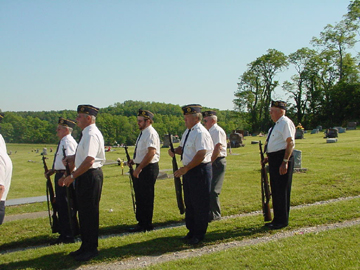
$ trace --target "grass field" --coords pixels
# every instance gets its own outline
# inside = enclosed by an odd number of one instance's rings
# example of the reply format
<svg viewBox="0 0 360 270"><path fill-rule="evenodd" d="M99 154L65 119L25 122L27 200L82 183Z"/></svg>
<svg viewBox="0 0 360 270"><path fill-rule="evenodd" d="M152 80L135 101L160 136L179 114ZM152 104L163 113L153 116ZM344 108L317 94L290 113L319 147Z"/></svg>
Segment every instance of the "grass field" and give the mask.
<svg viewBox="0 0 360 270"><path fill-rule="evenodd" d="M360 195L359 177L360 173L360 130L355 130L340 134L337 143L327 143L322 134L305 134L305 139L296 141L296 149L302 150L302 167L307 168L307 172L294 174L291 200L292 206L300 205L337 198ZM329 239L338 238L345 241L337 248L346 255L335 257L333 267L326 268L327 259L322 255L307 264L301 269L325 269L354 268L353 264L344 262L347 257L359 258L357 250L347 243L351 242L359 251L358 227L328 233L324 232L322 237L306 236L306 239L296 237L280 242L286 260L280 265L274 257L262 262L256 257L271 250L271 245L245 248L217 254L215 265L212 258L191 259L182 263L169 263L169 266L159 265L159 269L183 269L187 268L218 269L226 265L226 269L246 268L251 269L293 269L292 264L305 259L298 256L299 245L305 246L308 253L318 253L321 247L332 249L333 245ZM79 243L56 246L45 246L58 235L51 234L48 217L29 220L20 220L3 223L0 228L1 234L7 237L0 237L0 251L29 246L43 246L39 248L13 252L0 255L0 269L72 269L80 265L65 254L79 247ZM257 137L246 137L245 147L232 149L232 154L227 157L227 169L221 199L223 216L228 216L257 211L261 209L259 146L250 142L265 139ZM100 240L99 248L101 252L99 257L88 263L109 262L116 260L124 260L138 256L173 252L190 248L178 239L186 233L185 227L181 226L146 233L111 237ZM104 184L100 208L100 234L104 235L125 233L128 227L136 223L132 207L127 169L122 170L116 163L104 166ZM8 151L12 151L11 157L14 165L12 184L8 199L45 195L45 179L43 175L42 156L33 150L37 148L41 150L45 145L8 144ZM356 219L360 217L360 199L349 200L291 210L290 225L284 230ZM204 245L208 245L262 236L273 233L262 228L263 222L262 215L258 214L221 220L210 224ZM173 178L157 179L155 200L154 225L159 226L182 222L184 217L180 215L176 205ZM7 215L48 210L45 202L36 204L6 207ZM167 149L163 148L161 154L160 169L171 175L171 160L167 153ZM114 151L106 153L107 161L115 161L118 157L125 159L125 154L123 148L115 148ZM233 258L240 252L250 258L241 262ZM52 157L49 152L48 167L52 162ZM55 145L46 145L47 148L57 149ZM60 262L53 266L54 259ZM130 154L135 149L129 147Z"/></svg>

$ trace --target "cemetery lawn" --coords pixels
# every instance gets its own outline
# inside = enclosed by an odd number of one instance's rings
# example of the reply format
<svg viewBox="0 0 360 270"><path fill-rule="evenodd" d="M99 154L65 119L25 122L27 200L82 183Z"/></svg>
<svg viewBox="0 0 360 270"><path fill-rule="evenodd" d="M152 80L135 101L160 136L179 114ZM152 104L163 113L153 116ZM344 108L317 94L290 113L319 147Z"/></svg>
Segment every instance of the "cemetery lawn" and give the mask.
<svg viewBox="0 0 360 270"><path fill-rule="evenodd" d="M359 176L360 172L360 129L339 134L338 143L326 143L322 133L315 134L305 133L305 139L296 140L296 149L302 151L302 167L308 170L302 173L294 173L292 191L290 222L289 226L281 231L291 230L304 227L341 222L360 218L360 197L303 207L294 207L339 198L356 196L360 194ZM359 264L359 226L311 235L296 236L270 243L238 248L183 261L161 264L153 269L183 269L187 268L214 269L237 269L241 268L258 269L266 268L275 269L290 269L303 264L303 269L315 268L324 269L354 268L351 257ZM156 255L190 249L193 249L178 239L186 234L186 228L182 226L169 227L145 233L118 235L126 232L127 228L136 224L132 206L127 168L122 169L116 162L117 158L125 159L124 149L113 147L114 151L105 153L109 164L103 167L104 175L104 183L102 197L100 204L100 235L116 234L99 240L100 255L87 264L128 259L145 255ZM232 149L232 154L227 157L227 168L224 185L220 197L222 208L222 215L232 217L210 223L204 246L271 235L277 232L264 229L262 216L260 212L249 215L238 215L261 210L260 167L259 145L250 142L266 139L258 137L245 137L245 147ZM67 269L81 265L66 255L71 251L77 249L81 243L55 246L46 245L58 235L51 234L48 217L33 219L27 219L5 222L1 227L0 252L32 246L39 246L35 248L0 254L0 269ZM8 199L39 196L45 195L45 179L43 175L42 156L33 150L37 148L41 151L44 145L7 144L8 151L12 151L11 157L13 161L14 169L12 183ZM158 179L156 185L154 220L154 227L162 227L171 224L183 224L184 216L179 214L176 203L173 179L171 178ZM23 213L47 211L46 203L6 207L6 216ZM167 148L161 149L160 169L166 174L172 174L171 159L167 154ZM48 153L47 164L51 167L53 153ZM323 249L329 250L331 259L324 255ZM46 145L49 152L50 147L56 150L56 145ZM135 150L129 146L130 154ZM281 261L275 259L279 256L283 257Z"/></svg>

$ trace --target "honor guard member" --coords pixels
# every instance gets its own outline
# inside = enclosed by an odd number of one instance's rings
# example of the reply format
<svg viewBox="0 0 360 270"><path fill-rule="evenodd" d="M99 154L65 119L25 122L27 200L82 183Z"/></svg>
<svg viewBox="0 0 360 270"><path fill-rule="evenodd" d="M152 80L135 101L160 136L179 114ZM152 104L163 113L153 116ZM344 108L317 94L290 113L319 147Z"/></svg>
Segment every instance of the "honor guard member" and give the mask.
<svg viewBox="0 0 360 270"><path fill-rule="evenodd" d="M285 115L286 109L286 103L283 101L272 101L270 111L270 115L274 125L269 131L266 141L265 150L268 156L264 159L264 163L269 162L269 169L272 198L274 216L273 221L264 225L272 229L279 229L288 226L290 206L290 195L292 182L292 178L294 166L293 150L295 146L295 127L293 122Z"/></svg>
<svg viewBox="0 0 360 270"><path fill-rule="evenodd" d="M66 170L65 166L62 161L64 159L63 150L64 148L66 156L75 155L77 143L71 134L76 124L74 120L67 119L59 117L57 129L56 128L57 135L60 140L57 147L55 154L54 161L52 167L46 174L48 176L55 174L54 184L55 188L56 198L56 203L58 211L59 217L59 231L60 235L57 240L51 243L52 245L56 244L65 243L74 243L74 237L77 232L77 221L75 213L69 218L68 201L66 187L64 187L62 181L61 181L59 186L59 179L63 178L66 174ZM72 183L69 187L73 191L68 193L74 194L74 192ZM71 229L71 223L74 226ZM72 221L69 220L72 218Z"/></svg>
<svg viewBox="0 0 360 270"><path fill-rule="evenodd" d="M0 133L0 149L2 149L6 152L4 153L7 153L7 150L5 141L2 135ZM4 117L4 114L2 113L0 113L0 123L1 123Z"/></svg>
<svg viewBox="0 0 360 270"><path fill-rule="evenodd" d="M226 166L227 146L226 134L224 130L217 124L217 116L215 111L204 111L203 114L203 120L205 128L209 131L213 142L214 148L211 159L212 167L212 177L210 193L210 206L209 221L221 219L221 210L219 197L222 187L224 179Z"/></svg>
<svg viewBox="0 0 360 270"><path fill-rule="evenodd" d="M193 104L182 107L186 129L181 139L180 146L174 149L175 153L181 155L183 166L174 172L175 177L183 176L184 199L186 208L185 216L186 226L189 232L183 239L194 246L203 240L208 227L210 196L210 189L212 174L211 158L213 150L213 143L210 135L204 126L200 123L202 119L201 109L201 105L197 104ZM169 148L168 154L173 158L174 154Z"/></svg>
<svg viewBox="0 0 360 270"><path fill-rule="evenodd" d="M3 148L0 148L0 225L2 224L4 219L5 213L5 203L10 187L12 174L12 170L13 168L11 159Z"/></svg>
<svg viewBox="0 0 360 270"><path fill-rule="evenodd" d="M133 173L134 179L133 185L135 193L136 207L136 218L138 223L134 228L130 228L128 232L143 232L153 230L152 222L154 205L154 192L155 184L159 171L159 167L158 163L160 158L160 141L158 133L152 126L154 114L147 110L138 110L137 122L140 132L135 145L134 157L130 162L130 164L136 164L136 168Z"/></svg>
<svg viewBox="0 0 360 270"><path fill-rule="evenodd" d="M103 182L103 173L101 168L105 162L104 138L102 134L95 124L97 115L99 109L91 105L79 105L77 109L78 116L76 117L77 124L82 130L82 135L77 148L75 156L69 156L63 162L69 162L71 166L76 168L71 175L66 177L63 181L64 185L69 186L75 179L75 187L80 227L80 232L82 243L80 248L76 251L70 253L70 256L74 256L77 261L86 261L98 255L98 251L99 211L99 205Z"/></svg>

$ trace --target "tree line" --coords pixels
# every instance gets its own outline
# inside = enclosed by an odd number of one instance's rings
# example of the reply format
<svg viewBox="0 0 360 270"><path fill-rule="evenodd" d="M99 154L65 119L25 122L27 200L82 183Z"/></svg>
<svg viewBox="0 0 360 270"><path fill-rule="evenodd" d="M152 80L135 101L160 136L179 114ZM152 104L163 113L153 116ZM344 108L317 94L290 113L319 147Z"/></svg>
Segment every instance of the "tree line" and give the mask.
<svg viewBox="0 0 360 270"><path fill-rule="evenodd" d="M122 103L116 103L113 105L105 108L101 108L97 117L96 124L103 134L106 145L122 144L131 145L135 144L139 131L137 124L137 113L140 108L148 110L154 113L154 127L159 134L160 138L163 138L165 134L172 133L170 134L181 136L185 129L183 114L180 106L176 105L156 102L148 102L128 100ZM55 144L59 141L56 135L56 129L59 117L71 119L75 119L78 113L73 110L64 110L62 111L43 111L33 112L29 111L23 112L6 112L3 120L1 124L1 132L7 143L42 143ZM218 120L219 125L223 127L228 135L234 130L240 128L244 125L237 112L227 110L217 110ZM76 140L80 137L81 130L76 126L72 134ZM203 111L212 109L204 107Z"/></svg>
<svg viewBox="0 0 360 270"><path fill-rule="evenodd" d="M360 0L354 0L348 6L348 13L344 15L342 20L334 25L329 24L324 28L319 37L313 37L310 42L311 48L305 47L287 55L275 49L269 49L265 54L248 64L247 70L240 76L234 101L237 111L245 113L246 119L245 128L254 131L264 131L270 126L271 120L268 113L269 105L276 87L281 87L286 96L290 107L287 113L296 123L300 123L309 130L321 124L328 127L346 125L348 121L355 121L360 119L360 109L358 105L360 100L359 54L354 56L348 51L356 45L360 24ZM285 81L281 86L275 77L290 66L294 67L296 73L292 76L290 81Z"/></svg>

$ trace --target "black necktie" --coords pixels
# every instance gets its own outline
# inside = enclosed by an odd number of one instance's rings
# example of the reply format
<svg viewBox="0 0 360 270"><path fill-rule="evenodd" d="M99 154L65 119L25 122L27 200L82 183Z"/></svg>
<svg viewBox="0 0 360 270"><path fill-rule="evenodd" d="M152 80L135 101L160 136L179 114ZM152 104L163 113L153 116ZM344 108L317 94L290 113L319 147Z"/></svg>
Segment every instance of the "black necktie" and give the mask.
<svg viewBox="0 0 360 270"><path fill-rule="evenodd" d="M265 154L267 151L267 146L272 132L276 124L275 122L274 124L270 131L268 136L267 137L264 149Z"/></svg>
<svg viewBox="0 0 360 270"><path fill-rule="evenodd" d="M60 140L59 142L56 149L53 162L52 169L54 169L54 167L55 163L58 150L60 145Z"/></svg>
<svg viewBox="0 0 360 270"><path fill-rule="evenodd" d="M185 148L186 142L188 138L189 134L191 130L189 129L187 134L186 135L184 142L181 156L181 161L183 159L183 155Z"/></svg>
<svg viewBox="0 0 360 270"><path fill-rule="evenodd" d="M136 156L136 154L137 146L140 139L142 135L142 132L141 132L138 137L136 142L135 149L133 157L134 160Z"/></svg>

